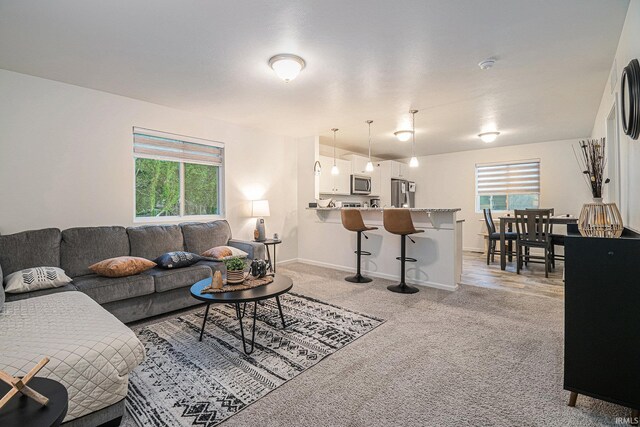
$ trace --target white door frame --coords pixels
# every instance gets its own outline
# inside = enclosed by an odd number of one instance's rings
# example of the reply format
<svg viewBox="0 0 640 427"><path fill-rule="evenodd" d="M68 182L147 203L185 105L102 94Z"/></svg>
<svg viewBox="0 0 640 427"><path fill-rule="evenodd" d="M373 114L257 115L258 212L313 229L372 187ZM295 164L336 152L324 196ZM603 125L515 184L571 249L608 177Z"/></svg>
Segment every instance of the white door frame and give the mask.
<svg viewBox="0 0 640 427"><path fill-rule="evenodd" d="M605 124L606 130L607 158L607 174L611 181L607 189L608 198L610 202L614 202L622 208L621 192L620 148L618 109L617 93L614 98L614 102L607 116ZM623 215L627 212L623 208Z"/></svg>

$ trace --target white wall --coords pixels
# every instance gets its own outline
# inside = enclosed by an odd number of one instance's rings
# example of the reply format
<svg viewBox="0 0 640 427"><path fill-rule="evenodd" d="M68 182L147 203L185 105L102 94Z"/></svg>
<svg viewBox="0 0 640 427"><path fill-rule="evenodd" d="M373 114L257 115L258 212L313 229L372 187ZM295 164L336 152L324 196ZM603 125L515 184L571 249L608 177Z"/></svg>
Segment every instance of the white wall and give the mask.
<svg viewBox="0 0 640 427"><path fill-rule="evenodd" d="M578 142L575 140L546 142L506 147L488 148L470 151L420 157L418 169L410 169L410 177L417 182L416 207L447 208L458 207L462 209L457 218L466 220L463 229L463 246L465 250L482 250L484 246L483 238L478 234L486 229L480 213L475 213L475 164L484 163L528 159L541 159L541 186L540 207L555 208L556 214L569 213L575 215L579 215L582 204L591 200L589 191L581 176L571 147Z"/></svg>
<svg viewBox="0 0 640 427"><path fill-rule="evenodd" d="M592 136L598 138L607 136L607 118L617 99L619 106L620 79L623 68L634 58L640 59L640 0L631 0L624 25L616 52L613 72L617 81L612 94L610 82L606 84L597 116L595 120ZM625 221L625 225L637 231L640 229L640 140L632 140L622 133L620 114L617 121L620 138L620 164L621 210Z"/></svg>
<svg viewBox="0 0 640 427"><path fill-rule="evenodd" d="M7 234L24 230L48 227L68 228L78 226L117 225L134 225L134 172L132 156L132 127L136 126L223 142L226 146L226 214L236 238L251 239L255 220L246 216L249 199L266 198L270 203L271 216L266 219L268 235L278 231L284 240L278 251L278 260L297 257L297 154L295 141L291 138L269 134L190 113L124 97L21 74L0 70L0 233Z"/></svg>

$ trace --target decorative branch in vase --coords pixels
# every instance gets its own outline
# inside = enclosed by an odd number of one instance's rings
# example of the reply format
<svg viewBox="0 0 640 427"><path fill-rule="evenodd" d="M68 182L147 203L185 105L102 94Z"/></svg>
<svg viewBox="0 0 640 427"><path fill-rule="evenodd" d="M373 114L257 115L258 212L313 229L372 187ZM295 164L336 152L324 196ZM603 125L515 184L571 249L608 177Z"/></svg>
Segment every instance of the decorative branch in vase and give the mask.
<svg viewBox="0 0 640 427"><path fill-rule="evenodd" d="M606 141L604 137L600 139L588 139L579 142L579 154L574 150L574 154L590 189L595 202L602 201L602 195L603 185L610 182L609 178L604 179L604 174L606 166Z"/></svg>
<svg viewBox="0 0 640 427"><path fill-rule="evenodd" d="M578 150L573 149L574 154L593 197L593 203L584 204L578 222L578 228L581 234L586 237L620 237L623 230L623 222L619 211L615 203L603 203L603 186L611 181L604 177L606 166L606 141L604 137L600 139L589 139L580 141Z"/></svg>

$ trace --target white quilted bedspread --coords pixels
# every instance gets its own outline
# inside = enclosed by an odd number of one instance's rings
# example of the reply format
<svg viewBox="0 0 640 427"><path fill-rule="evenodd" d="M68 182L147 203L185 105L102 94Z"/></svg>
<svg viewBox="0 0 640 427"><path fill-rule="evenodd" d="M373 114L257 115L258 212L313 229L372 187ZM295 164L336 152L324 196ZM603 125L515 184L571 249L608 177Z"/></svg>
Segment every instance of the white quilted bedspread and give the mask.
<svg viewBox="0 0 640 427"><path fill-rule="evenodd" d="M46 355L51 360L38 375L57 380L65 386L69 393L69 408L65 421L71 420L111 405L125 398L128 388L128 374L145 359L144 347L133 332L89 297L80 292L63 292L50 295L6 303L0 315L0 369L14 375L24 375Z"/></svg>

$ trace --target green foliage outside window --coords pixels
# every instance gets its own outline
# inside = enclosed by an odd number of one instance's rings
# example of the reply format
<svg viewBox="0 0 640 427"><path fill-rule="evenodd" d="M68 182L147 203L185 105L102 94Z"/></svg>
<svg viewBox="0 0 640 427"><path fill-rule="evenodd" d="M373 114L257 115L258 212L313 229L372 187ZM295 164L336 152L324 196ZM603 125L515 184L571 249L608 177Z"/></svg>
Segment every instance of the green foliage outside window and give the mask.
<svg viewBox="0 0 640 427"><path fill-rule="evenodd" d="M181 216L180 162L143 158L135 158L136 206L136 217ZM218 195L219 167L210 165L183 163L184 187L184 215L212 215L219 214Z"/></svg>
<svg viewBox="0 0 640 427"><path fill-rule="evenodd" d="M185 190L185 215L211 215L218 214L218 167L210 165L184 163Z"/></svg>
<svg viewBox="0 0 640 427"><path fill-rule="evenodd" d="M180 212L180 196L179 163L175 162L141 158L136 158L135 162L136 196L136 217L143 217L179 216Z"/></svg>
<svg viewBox="0 0 640 427"><path fill-rule="evenodd" d="M508 211L518 209L538 208L539 204L539 196L536 192L531 194L513 194L507 195L503 194L485 195L478 195L478 209L479 213L483 209L490 209L494 211Z"/></svg>

